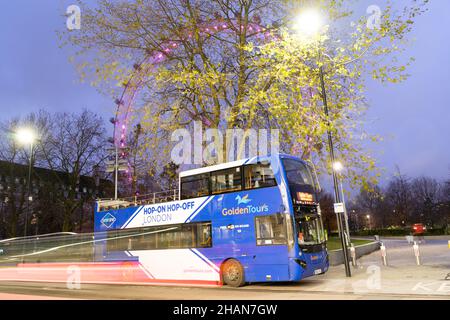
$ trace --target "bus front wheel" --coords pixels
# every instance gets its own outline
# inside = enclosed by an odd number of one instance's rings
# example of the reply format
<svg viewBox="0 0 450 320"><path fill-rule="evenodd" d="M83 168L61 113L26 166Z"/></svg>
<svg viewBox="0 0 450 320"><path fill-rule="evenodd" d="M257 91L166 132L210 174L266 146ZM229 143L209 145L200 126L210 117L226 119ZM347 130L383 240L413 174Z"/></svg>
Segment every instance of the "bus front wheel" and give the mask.
<svg viewBox="0 0 450 320"><path fill-rule="evenodd" d="M241 264L237 261L233 259L230 259L225 262L223 266L222 271L223 282L227 285L231 286L232 287L240 287L244 285L245 283L244 274L244 270Z"/></svg>

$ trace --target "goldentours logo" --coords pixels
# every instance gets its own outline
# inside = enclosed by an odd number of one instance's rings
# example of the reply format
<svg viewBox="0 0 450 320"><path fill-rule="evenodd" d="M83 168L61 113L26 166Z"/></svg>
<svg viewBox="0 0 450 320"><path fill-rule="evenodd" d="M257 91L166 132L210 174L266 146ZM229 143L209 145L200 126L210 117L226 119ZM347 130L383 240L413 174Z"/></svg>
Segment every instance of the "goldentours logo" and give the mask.
<svg viewBox="0 0 450 320"><path fill-rule="evenodd" d="M237 202L237 206L232 208L223 208L222 211L222 216L241 215L246 214L259 213L268 212L269 208L267 204L259 205L256 206L252 205L247 205L253 200L249 199L249 195L248 194L244 196L237 195L235 199ZM246 205L244 206L239 206L241 205Z"/></svg>
<svg viewBox="0 0 450 320"><path fill-rule="evenodd" d="M108 213L101 219L101 223L107 228L111 228L111 227L116 220L116 218L112 215L109 213Z"/></svg>
<svg viewBox="0 0 450 320"><path fill-rule="evenodd" d="M238 196L234 199L238 201L238 205L242 204L246 204L252 201L250 200L252 199L247 198L250 196L248 194L242 197L240 195L236 195Z"/></svg>

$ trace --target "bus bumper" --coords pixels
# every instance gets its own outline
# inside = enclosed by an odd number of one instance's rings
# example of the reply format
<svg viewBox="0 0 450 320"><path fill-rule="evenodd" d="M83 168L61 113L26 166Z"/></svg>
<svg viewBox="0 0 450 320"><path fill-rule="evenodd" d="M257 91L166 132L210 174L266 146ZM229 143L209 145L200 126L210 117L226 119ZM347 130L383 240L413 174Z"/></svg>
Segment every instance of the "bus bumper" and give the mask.
<svg viewBox="0 0 450 320"><path fill-rule="evenodd" d="M299 281L302 279L316 275L323 274L328 271L329 267L329 261L328 254L325 252L317 254L304 254L298 258L290 258L289 265L290 281Z"/></svg>

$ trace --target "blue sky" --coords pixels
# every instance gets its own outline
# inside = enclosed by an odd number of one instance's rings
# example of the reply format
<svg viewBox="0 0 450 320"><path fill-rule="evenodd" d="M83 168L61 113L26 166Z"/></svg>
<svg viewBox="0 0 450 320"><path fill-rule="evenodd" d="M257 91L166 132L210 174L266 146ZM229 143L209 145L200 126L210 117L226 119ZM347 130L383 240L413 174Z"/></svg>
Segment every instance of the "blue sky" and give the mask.
<svg viewBox="0 0 450 320"><path fill-rule="evenodd" d="M44 108L50 111L71 111L83 108L92 109L108 118L114 113L115 107L114 102L101 95L88 84L81 84L75 66L69 62L69 57L73 54L68 46L60 49L56 31L65 29L66 21L64 16L67 6L76 1L58 0L17 0L15 1L4 1L0 7L0 37L1 41L0 62L0 90L2 97L0 107L2 111L0 119L7 119L11 117Z"/></svg>
<svg viewBox="0 0 450 320"><path fill-rule="evenodd" d="M427 175L440 179L450 179L450 150L449 146L450 130L450 43L450 1L431 1L428 13L418 19L411 36L414 40L401 60L413 56L416 60L409 72L411 76L406 82L398 85L382 85L372 81L368 81L368 100L370 107L366 120L366 128L370 133L383 135L386 140L380 144L371 147L381 166L386 169L384 180L390 177L397 164L403 173L412 176ZM14 1L2 1L0 8L0 38L1 42L0 59L0 121L44 108L50 111L71 111L83 108L88 108L102 115L105 120L114 115L115 103L108 98L103 96L87 84L80 84L74 65L69 62L70 48L59 48L55 31L66 27L64 14L67 6L76 1L64 0L16 0ZM364 14L367 6L378 1L364 1L356 7L357 13ZM379 1L382 8L384 1Z"/></svg>
<svg viewBox="0 0 450 320"><path fill-rule="evenodd" d="M370 105L366 126L370 132L382 135L387 139L375 148L374 153L386 169L388 174L393 172L397 164L401 171L411 176L428 175L438 178L449 179L450 167L450 94L450 45L448 41L450 33L450 1L430 1L429 12L418 18L417 22L411 35L412 41L402 58L406 60L410 55L416 59L409 70L410 78L404 83L393 85L382 85L373 81L368 81L368 101Z"/></svg>

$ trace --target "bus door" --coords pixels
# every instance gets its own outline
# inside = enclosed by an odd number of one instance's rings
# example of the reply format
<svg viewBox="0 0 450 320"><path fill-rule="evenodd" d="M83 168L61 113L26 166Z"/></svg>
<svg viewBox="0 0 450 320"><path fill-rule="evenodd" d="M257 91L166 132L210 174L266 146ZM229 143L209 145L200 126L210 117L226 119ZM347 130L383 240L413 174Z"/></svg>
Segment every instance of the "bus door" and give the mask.
<svg viewBox="0 0 450 320"><path fill-rule="evenodd" d="M276 213L276 214L260 216L255 217L255 229L256 245L253 252L254 258L255 275L258 279L258 281L286 281L289 279L288 256L288 246L287 223L285 214Z"/></svg>
<svg viewBox="0 0 450 320"><path fill-rule="evenodd" d="M301 255L301 259L306 265L306 269L303 276L308 276L325 272L325 262L327 257L323 226L321 221L321 217L317 214L296 214L295 219L297 234L297 238Z"/></svg>

